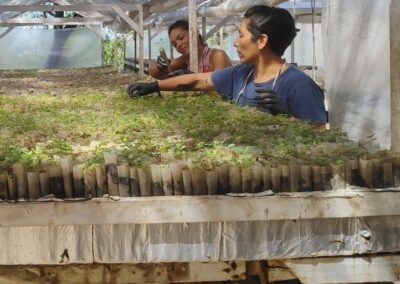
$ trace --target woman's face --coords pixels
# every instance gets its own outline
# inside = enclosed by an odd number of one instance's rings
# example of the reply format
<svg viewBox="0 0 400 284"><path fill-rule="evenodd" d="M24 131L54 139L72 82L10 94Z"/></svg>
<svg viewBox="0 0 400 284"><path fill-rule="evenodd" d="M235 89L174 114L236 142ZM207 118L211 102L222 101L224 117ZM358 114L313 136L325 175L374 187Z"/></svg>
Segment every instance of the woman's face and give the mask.
<svg viewBox="0 0 400 284"><path fill-rule="evenodd" d="M169 35L171 43L180 54L185 55L189 54L189 33L188 31L178 27L172 30L171 29L170 35Z"/></svg>
<svg viewBox="0 0 400 284"><path fill-rule="evenodd" d="M241 22L239 30L239 34L237 38L234 43L234 45L236 49L241 63L251 63L255 62L257 57L259 53L259 49L258 44L251 39L252 34L248 31L247 26L249 19L245 19Z"/></svg>

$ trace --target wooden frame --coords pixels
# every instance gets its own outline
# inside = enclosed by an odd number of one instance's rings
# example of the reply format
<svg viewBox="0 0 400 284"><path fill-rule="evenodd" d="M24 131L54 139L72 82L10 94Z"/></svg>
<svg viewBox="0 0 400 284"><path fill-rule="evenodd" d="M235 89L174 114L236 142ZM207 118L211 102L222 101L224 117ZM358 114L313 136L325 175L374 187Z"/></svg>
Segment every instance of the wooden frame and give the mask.
<svg viewBox="0 0 400 284"><path fill-rule="evenodd" d="M399 193L395 192L333 193L303 193L262 197L193 196L128 197L115 199L97 198L85 201L74 200L75 202L56 201L5 203L0 205L0 223L3 227L12 226L45 226L49 224L56 225L84 225L107 224L152 224L175 223L213 222L271 220L293 220L323 218L343 218L377 216L393 216L400 215L400 202ZM84 218L76 218L77 211Z"/></svg>

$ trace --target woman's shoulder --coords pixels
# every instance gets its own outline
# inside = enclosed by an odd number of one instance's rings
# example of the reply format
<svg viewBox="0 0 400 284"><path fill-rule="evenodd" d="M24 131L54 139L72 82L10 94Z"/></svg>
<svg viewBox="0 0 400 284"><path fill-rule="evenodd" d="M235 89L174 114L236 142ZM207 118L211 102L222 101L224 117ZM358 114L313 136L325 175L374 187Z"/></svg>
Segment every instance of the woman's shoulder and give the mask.
<svg viewBox="0 0 400 284"><path fill-rule="evenodd" d="M286 70L285 74L287 78L291 79L289 80L300 81L304 81L306 82L313 81L311 77L294 65L290 65Z"/></svg>
<svg viewBox="0 0 400 284"><path fill-rule="evenodd" d="M229 57L226 53L226 52L220 49L212 48L211 47L209 58L210 63L213 67L214 71L215 69L219 69L231 66L231 62Z"/></svg>
<svg viewBox="0 0 400 284"><path fill-rule="evenodd" d="M227 56L227 54L224 50L216 48L209 48L210 50L210 54L212 57L215 56Z"/></svg>
<svg viewBox="0 0 400 284"><path fill-rule="evenodd" d="M224 69L213 71L216 72L220 72L224 71L230 73L229 75L235 77L246 76L254 69L254 65L250 64L235 64L237 65L230 66Z"/></svg>

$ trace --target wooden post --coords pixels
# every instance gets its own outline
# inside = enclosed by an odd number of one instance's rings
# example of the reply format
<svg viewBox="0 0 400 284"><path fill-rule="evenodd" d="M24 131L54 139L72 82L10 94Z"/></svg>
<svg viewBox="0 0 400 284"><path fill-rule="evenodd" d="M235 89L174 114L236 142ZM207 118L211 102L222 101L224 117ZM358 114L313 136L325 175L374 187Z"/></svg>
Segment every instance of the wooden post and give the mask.
<svg viewBox="0 0 400 284"><path fill-rule="evenodd" d="M400 1L391 1L389 12L390 20L390 62L391 106L391 150L399 152L400 150L400 130L399 126L400 120L400 36L399 32L400 22Z"/></svg>
<svg viewBox="0 0 400 284"><path fill-rule="evenodd" d="M188 0L188 5L189 23L189 27L190 49L190 70L195 73L199 72L198 67L198 40L197 19L197 9L196 0Z"/></svg>
<svg viewBox="0 0 400 284"><path fill-rule="evenodd" d="M207 32L207 18L203 16L202 19L202 35L203 43L206 42Z"/></svg>
<svg viewBox="0 0 400 284"><path fill-rule="evenodd" d="M139 76L144 76L144 45L143 41L144 37L143 24L143 5L139 5L139 31L140 29L139 36Z"/></svg>
<svg viewBox="0 0 400 284"><path fill-rule="evenodd" d="M102 22L100 27L101 29L101 65L104 67L105 66L104 61L104 43L103 28L103 22Z"/></svg>
<svg viewBox="0 0 400 284"><path fill-rule="evenodd" d="M118 70L118 40L117 27L115 21L114 24L113 28L114 34L114 62L113 67L114 65L114 70Z"/></svg>
<svg viewBox="0 0 400 284"><path fill-rule="evenodd" d="M151 35L151 31L150 26L149 24L147 28L148 32L148 52L149 56L148 57L150 61L152 57L151 54L152 51L151 46L151 39L152 41Z"/></svg>

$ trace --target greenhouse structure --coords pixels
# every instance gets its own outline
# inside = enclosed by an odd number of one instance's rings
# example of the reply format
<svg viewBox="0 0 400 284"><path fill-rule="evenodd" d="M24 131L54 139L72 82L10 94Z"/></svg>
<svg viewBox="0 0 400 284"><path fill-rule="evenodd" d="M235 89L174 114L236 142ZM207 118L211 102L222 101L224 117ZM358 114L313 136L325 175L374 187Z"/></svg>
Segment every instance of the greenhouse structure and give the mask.
<svg viewBox="0 0 400 284"><path fill-rule="evenodd" d="M400 106L400 0L93 0L0 0L0 283L373 283L400 283ZM168 60L181 56L170 41L169 26L177 20L188 20L189 47L197 47L199 39L210 47L224 50L234 66L244 63L236 51L239 26L246 11L257 4L287 9L298 28L297 36L282 56L285 62L296 66L314 80L325 95L328 123L321 128L304 121L283 115L268 115L256 107L240 107L213 92L189 91L163 91L144 96L127 96L127 86L132 83L156 81L149 75L151 66L163 55ZM194 73L201 72L197 63L203 59L197 48L191 48L186 60Z"/></svg>

